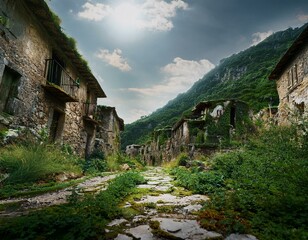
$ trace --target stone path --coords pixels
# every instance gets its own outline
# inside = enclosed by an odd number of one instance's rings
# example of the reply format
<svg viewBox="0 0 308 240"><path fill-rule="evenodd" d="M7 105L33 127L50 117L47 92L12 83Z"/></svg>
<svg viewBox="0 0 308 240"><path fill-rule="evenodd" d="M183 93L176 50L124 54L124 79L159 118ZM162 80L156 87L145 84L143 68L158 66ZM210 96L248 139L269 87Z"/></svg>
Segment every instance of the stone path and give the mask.
<svg viewBox="0 0 308 240"><path fill-rule="evenodd" d="M202 207L203 203L209 200L205 195L194 194L182 188L174 186L173 179L159 167L152 167L142 174L148 183L137 186L138 191L127 198L121 206L125 218L120 219L116 219L109 223L105 230L106 234L106 239L125 240L137 240L185 239L190 240L213 239L224 239L221 234L201 228L196 220L197 216L196 214ZM106 189L109 180L113 179L118 175L114 174L109 176L99 177L95 177L84 181L76 186L28 198L18 198L3 200L0 201L0 207L4 204L17 204L19 208L0 212L0 217L8 216L12 217L25 214L32 210L54 205L66 203L68 198L74 190L78 194L83 194L89 192L98 192ZM249 235L231 234L224 240L258 240L253 236Z"/></svg>
<svg viewBox="0 0 308 240"><path fill-rule="evenodd" d="M12 210L8 210L0 212L0 216L18 216L26 213L32 209L36 209L50 206L63 204L67 202L67 198L71 195L74 190L78 194L82 194L88 192L94 192L101 191L107 188L108 181L115 178L117 174L112 174L114 175L110 175L102 177L100 176L85 180L85 181L79 184L75 187L71 187L52 192L46 193L32 197L26 198L25 197L8 199L4 200L0 200L0 206L3 204L18 204L17 209Z"/></svg>
<svg viewBox="0 0 308 240"><path fill-rule="evenodd" d="M216 232L208 231L200 227L196 219L196 212L200 210L204 202L209 200L207 196L197 194L193 195L189 192L183 189L174 186L172 178L164 172L161 167L151 168L143 174L148 183L137 186L143 194L137 194L130 197L123 205L123 212L133 213L126 218L113 220L106 228L107 235L107 239L126 240L140 239L145 240L174 239L186 239L190 240L213 239L223 239L222 235ZM225 239L232 240L256 240L254 236L246 235L232 234Z"/></svg>

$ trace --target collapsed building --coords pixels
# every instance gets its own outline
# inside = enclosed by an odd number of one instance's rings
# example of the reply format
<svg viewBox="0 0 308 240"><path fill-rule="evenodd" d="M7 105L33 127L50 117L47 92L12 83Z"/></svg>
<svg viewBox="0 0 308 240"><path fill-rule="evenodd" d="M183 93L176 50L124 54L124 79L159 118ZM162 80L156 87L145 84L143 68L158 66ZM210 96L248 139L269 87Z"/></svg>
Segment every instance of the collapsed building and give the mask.
<svg viewBox="0 0 308 240"><path fill-rule="evenodd" d="M15 1L5 0L0 2L0 130L27 128L37 135L46 130L50 141L70 145L78 155L87 156L93 151L97 131L101 122L95 118L98 98L105 98L106 94L84 60L76 49L74 41L63 33L59 24L59 19L49 9L44 0L25 0Z"/></svg>
<svg viewBox="0 0 308 240"><path fill-rule="evenodd" d="M216 101L205 101L198 104L193 108L189 117L182 118L171 127L155 130L153 134L151 143L144 145L138 145L138 149L134 148L135 156L136 154L136 150L142 159L149 164L158 164L164 161L169 161L173 158L177 157L181 152L187 152L192 158L198 154L206 154L211 152L221 146L228 144L235 134L244 138L246 132L252 127L249 106L245 103L238 100L218 100ZM127 153L129 154L134 145L127 146Z"/></svg>
<svg viewBox="0 0 308 240"><path fill-rule="evenodd" d="M124 130L124 123L123 119L119 117L116 111L115 107L105 106L97 106L97 118L101 123L97 126L97 130L95 142L95 147L102 150L106 155L112 154L118 152L121 146L120 136L120 132Z"/></svg>

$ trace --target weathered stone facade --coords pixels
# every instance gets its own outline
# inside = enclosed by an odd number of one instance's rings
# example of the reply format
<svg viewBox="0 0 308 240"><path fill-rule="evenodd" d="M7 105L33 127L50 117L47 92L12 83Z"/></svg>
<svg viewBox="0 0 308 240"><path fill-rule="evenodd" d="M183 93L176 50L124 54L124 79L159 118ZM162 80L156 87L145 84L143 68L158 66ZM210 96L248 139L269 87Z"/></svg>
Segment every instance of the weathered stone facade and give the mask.
<svg viewBox="0 0 308 240"><path fill-rule="evenodd" d="M71 44L68 37L64 34L56 23L45 1L41 0L27 0L15 1L5 0L0 2L0 113L1 117L0 128L17 128L23 125L37 133L47 130L50 140L71 146L79 155L87 155L93 149L97 122L93 120L92 112L95 108L89 109L90 104L96 106L97 98L106 96L104 92L84 61L76 50Z"/></svg>
<svg viewBox="0 0 308 240"><path fill-rule="evenodd" d="M97 109L97 118L96 118L100 123L97 128L96 139L96 147L101 146L100 147L107 155L118 152L120 149L120 132L124 130L124 121L118 115L115 108L114 107L106 106L98 106Z"/></svg>
<svg viewBox="0 0 308 240"><path fill-rule="evenodd" d="M144 161L150 164L158 164L162 162L166 162L178 156L182 152L186 152L192 159L199 154L204 154L212 152L213 150L222 145L228 143L234 134L243 135L248 131L252 124L251 119L250 112L247 104L241 101L235 100L223 100L219 101L214 101L200 102L192 111L191 116L180 120L170 128L161 129L154 131L152 141L150 144L141 146L138 145L138 149L132 147L136 145L127 146L127 151L128 155L134 148L134 156L137 150Z"/></svg>
<svg viewBox="0 0 308 240"><path fill-rule="evenodd" d="M269 77L272 80L276 80L280 103L279 104L279 116L278 120L280 125L285 125L291 123L300 117L308 117L308 24L306 27L281 59Z"/></svg>

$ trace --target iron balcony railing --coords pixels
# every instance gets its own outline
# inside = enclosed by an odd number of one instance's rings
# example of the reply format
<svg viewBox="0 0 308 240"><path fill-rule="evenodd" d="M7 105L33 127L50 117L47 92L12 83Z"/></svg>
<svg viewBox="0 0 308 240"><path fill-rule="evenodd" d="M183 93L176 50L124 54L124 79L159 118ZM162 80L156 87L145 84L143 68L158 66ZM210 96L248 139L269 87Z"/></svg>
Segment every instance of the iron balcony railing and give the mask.
<svg viewBox="0 0 308 240"><path fill-rule="evenodd" d="M77 94L79 86L77 83L61 65L62 64L58 63L55 59L46 59L45 66L45 71L44 75L48 82L49 83L53 84L59 87L67 94L71 97L75 99L77 99Z"/></svg>

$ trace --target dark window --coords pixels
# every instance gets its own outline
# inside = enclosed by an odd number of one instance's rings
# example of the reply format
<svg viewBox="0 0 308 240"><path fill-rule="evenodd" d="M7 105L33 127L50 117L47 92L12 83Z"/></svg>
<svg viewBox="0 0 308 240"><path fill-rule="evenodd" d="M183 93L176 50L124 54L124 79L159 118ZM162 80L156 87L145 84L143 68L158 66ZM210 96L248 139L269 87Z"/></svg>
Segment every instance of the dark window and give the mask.
<svg viewBox="0 0 308 240"><path fill-rule="evenodd" d="M288 87L291 88L297 84L298 82L298 73L297 64L296 64L289 70L288 75Z"/></svg>
<svg viewBox="0 0 308 240"><path fill-rule="evenodd" d="M18 87L20 83L20 74L19 74L15 71L7 67L5 67L3 75L0 86L0 112L6 112L10 114L13 114L13 110L15 110L10 107L15 97L17 97L18 93Z"/></svg>
<svg viewBox="0 0 308 240"><path fill-rule="evenodd" d="M305 106L304 102L299 103L301 104L297 104L295 105L297 109L299 114L302 116L304 114L305 110Z"/></svg>

